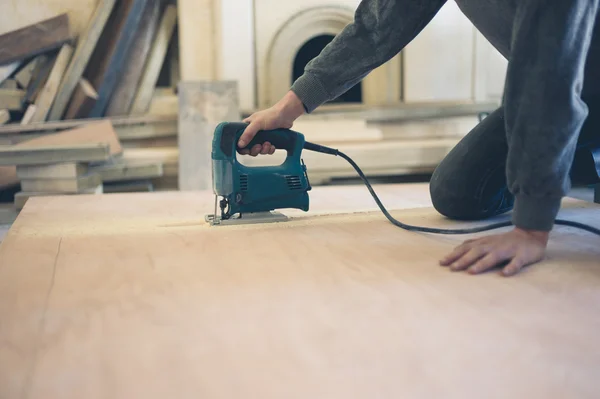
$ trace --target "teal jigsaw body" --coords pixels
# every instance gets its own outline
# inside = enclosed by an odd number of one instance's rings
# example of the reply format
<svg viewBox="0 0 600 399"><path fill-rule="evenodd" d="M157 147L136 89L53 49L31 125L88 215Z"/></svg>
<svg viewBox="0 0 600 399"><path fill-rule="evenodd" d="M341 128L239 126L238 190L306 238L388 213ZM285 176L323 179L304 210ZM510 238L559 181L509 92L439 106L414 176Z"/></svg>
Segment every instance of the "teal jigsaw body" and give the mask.
<svg viewBox="0 0 600 399"><path fill-rule="evenodd" d="M221 219L228 219L235 215L241 216L245 213L269 212L278 209L291 208L309 211L309 199L308 192L311 188L306 171L306 167L300 158L305 142L303 134L287 129L280 129L260 131L245 148L250 148L255 145L270 142L278 149L287 151L287 156L283 164L272 166L247 166L240 163L237 158L237 144L244 130L249 124L238 122L223 122L216 127L212 144L212 166L213 188L215 195L222 197L220 203Z"/></svg>

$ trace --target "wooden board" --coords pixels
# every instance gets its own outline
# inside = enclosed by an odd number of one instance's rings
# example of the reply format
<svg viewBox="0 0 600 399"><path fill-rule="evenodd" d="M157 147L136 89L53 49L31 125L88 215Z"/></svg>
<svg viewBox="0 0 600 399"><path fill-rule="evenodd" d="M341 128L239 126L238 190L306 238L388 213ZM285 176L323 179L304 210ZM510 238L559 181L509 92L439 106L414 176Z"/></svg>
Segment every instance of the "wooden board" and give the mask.
<svg viewBox="0 0 600 399"><path fill-rule="evenodd" d="M163 176L163 167L161 162L148 162L132 161L125 158L124 159L111 163L107 163L92 167L91 172L99 174L101 178L102 182L108 182L127 181L143 179L156 178Z"/></svg>
<svg viewBox="0 0 600 399"><path fill-rule="evenodd" d="M80 193L86 190L92 190L102 184L102 179L100 174L91 172L83 176L72 178L53 178L49 179L45 178L39 179L25 179L21 180L21 187L24 192L44 192L67 193Z"/></svg>
<svg viewBox="0 0 600 399"><path fill-rule="evenodd" d="M10 112L6 109L1 109L0 112L0 125L4 124L10 121Z"/></svg>
<svg viewBox="0 0 600 399"><path fill-rule="evenodd" d="M131 114L136 115L145 114L149 109L161 69L164 63L169 44L174 32L177 20L177 9L175 5L168 5L165 10L163 15L146 64L137 91L136 95L131 106Z"/></svg>
<svg viewBox="0 0 600 399"><path fill-rule="evenodd" d="M17 89L0 89L0 109L7 109L13 111L19 111L23 110L23 105L25 98L25 91Z"/></svg>
<svg viewBox="0 0 600 399"><path fill-rule="evenodd" d="M139 25L142 13L149 0L124 0L117 3L117 11L113 14L114 19L110 19L95 51L84 74L98 93L98 98L87 117L100 117L104 115L106 108L115 88L122 71L123 66Z"/></svg>
<svg viewBox="0 0 600 399"><path fill-rule="evenodd" d="M109 145L111 155L118 155L122 153L122 147L110 121L103 121L73 129L67 130L52 134L42 136L19 143L15 147L24 148L28 148L51 145L63 145L67 146L77 144L82 144L99 143Z"/></svg>
<svg viewBox="0 0 600 399"><path fill-rule="evenodd" d="M81 78L77 87L73 95L73 97L65 115L65 119L77 119L86 117L91 111L98 99L98 94L88 80L84 78Z"/></svg>
<svg viewBox="0 0 600 399"><path fill-rule="evenodd" d="M70 30L68 14L64 13L59 15L5 34L0 36L0 65L6 64L26 58L34 56L50 50L58 48L68 41L72 40L72 35Z"/></svg>
<svg viewBox="0 0 600 399"><path fill-rule="evenodd" d="M436 236L407 232L388 223L380 213L323 215L331 207L344 212L366 210L373 206L364 187L336 187L313 191L313 211L283 225L253 225L229 228L209 228L202 223L204 214L211 211L212 192L144 193L30 198L0 247L0 397L126 398L201 397L205 399L272 398L550 398L596 398L600 385L596 372L600 366L599 319L600 250L597 237L573 229L558 227L550 241L547 260L509 279L493 272L475 277L440 267L437 260L468 236ZM465 226L446 221L427 207L427 186L375 187L403 221L432 226ZM600 225L598 207L588 209L579 201L566 201L560 217ZM413 204L404 198L420 196L421 208L397 210Z"/></svg>
<svg viewBox="0 0 600 399"><path fill-rule="evenodd" d="M157 0L150 0L147 5L143 13L139 28L135 34L134 42L132 44L132 51L129 52L123 70L105 113L107 116L128 115L132 103L139 85L149 53L150 53L160 19L161 2Z"/></svg>
<svg viewBox="0 0 600 399"><path fill-rule="evenodd" d="M36 100L36 111L32 118L31 123L36 122L41 122L45 121L56 96L60 84L63 78L65 70L69 64L73 51L73 47L69 44L64 44L58 54L51 71L44 85L44 87Z"/></svg>
<svg viewBox="0 0 600 399"><path fill-rule="evenodd" d="M78 43L70 63L61 82L56 98L48 118L50 120L60 120L67 108L70 99L86 67L99 39L114 6L116 0L104 0L98 2L96 7L85 30L78 38Z"/></svg>
<svg viewBox="0 0 600 399"><path fill-rule="evenodd" d="M31 147L20 147L20 144L12 146L0 147L0 165L39 165L66 162L86 162L105 161L110 158L109 146L106 144L93 143L91 144L71 144L67 145L53 144L48 144Z"/></svg>
<svg viewBox="0 0 600 399"><path fill-rule="evenodd" d="M61 195L66 195L89 194L103 194L103 186L104 185L100 184L96 187L91 189L83 190L80 192L72 192L74 193L66 192L62 193L50 192L23 192L23 191L15 193L14 200L14 206L16 210L21 210L24 206L29 198L34 197L45 197Z"/></svg>

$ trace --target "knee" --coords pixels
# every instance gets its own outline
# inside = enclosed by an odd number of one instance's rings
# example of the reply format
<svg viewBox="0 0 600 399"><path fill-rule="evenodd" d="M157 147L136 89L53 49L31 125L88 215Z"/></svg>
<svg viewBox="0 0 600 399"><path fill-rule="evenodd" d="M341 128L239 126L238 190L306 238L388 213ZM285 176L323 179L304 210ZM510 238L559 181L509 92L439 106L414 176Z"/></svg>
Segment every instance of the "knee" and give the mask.
<svg viewBox="0 0 600 399"><path fill-rule="evenodd" d="M445 178L437 171L433 175L429 185L431 202L435 210L442 215L448 218L456 220L474 220L482 218L485 212L474 193L460 192L461 183L452 178Z"/></svg>

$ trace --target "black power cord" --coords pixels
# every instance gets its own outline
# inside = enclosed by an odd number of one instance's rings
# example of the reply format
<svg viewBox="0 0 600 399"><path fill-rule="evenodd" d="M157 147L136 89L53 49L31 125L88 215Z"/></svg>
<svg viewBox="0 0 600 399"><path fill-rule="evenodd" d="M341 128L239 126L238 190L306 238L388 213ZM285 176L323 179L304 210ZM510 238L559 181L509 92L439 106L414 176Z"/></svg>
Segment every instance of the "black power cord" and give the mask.
<svg viewBox="0 0 600 399"><path fill-rule="evenodd" d="M392 217L383 205L364 174L357 164L347 155L335 149L310 142L305 142L304 147L305 149L331 155L339 156L351 164L363 181L380 209L389 221L393 224L406 230L440 234L469 234L496 229L514 225L509 221L486 225L478 227L462 229L444 229L423 227L410 225L403 223ZM584 224L566 220L556 219L554 224L579 228L600 236L600 229Z"/></svg>

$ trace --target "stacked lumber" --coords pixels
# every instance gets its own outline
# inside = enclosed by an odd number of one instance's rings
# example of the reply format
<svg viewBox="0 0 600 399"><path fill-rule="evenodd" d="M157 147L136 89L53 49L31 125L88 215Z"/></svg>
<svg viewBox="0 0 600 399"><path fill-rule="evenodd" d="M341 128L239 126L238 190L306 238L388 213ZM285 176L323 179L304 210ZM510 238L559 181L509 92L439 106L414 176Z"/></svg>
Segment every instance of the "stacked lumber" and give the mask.
<svg viewBox="0 0 600 399"><path fill-rule="evenodd" d="M162 176L162 164L150 161L130 159L126 157L119 139L110 121L100 121L82 126L32 138L13 145L0 147L0 165L7 167L11 166L15 168L15 174L21 190L14 195L15 208L21 210L28 198L35 196L72 195L83 194L98 194L118 191L119 184L125 183L126 191L131 191L130 185L144 183L148 179ZM144 191L148 191L153 187L146 185Z"/></svg>
<svg viewBox="0 0 600 399"><path fill-rule="evenodd" d="M164 62L174 53L177 18L176 6L167 0L104 0L98 2L86 26L78 36L73 34L67 13L0 35L0 149L5 154L12 154L21 162L25 142L31 143L46 136L85 127L96 128L97 123L107 121L112 125L106 131L115 133L119 143L119 149L151 147L162 145L177 147L177 104L175 91L177 74L169 70L176 62ZM61 167L47 165L41 169L34 164L0 166L0 190L19 181L29 188L49 188L41 183L32 187L30 180L35 176L52 174L55 178L71 179L68 191L96 190L98 178L81 179L90 173L88 162L97 161L84 159ZM122 190L131 191L132 170L129 162L121 160L117 165L112 157L103 162L113 162L111 168L106 167L96 172L111 190L119 190L119 184L127 183ZM162 175L163 164L156 164L141 171L145 177L158 178ZM64 143L69 147L76 143ZM152 188L152 182L144 187Z"/></svg>

